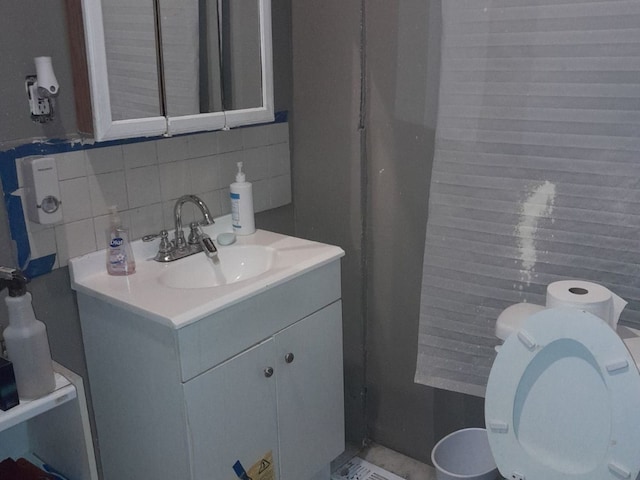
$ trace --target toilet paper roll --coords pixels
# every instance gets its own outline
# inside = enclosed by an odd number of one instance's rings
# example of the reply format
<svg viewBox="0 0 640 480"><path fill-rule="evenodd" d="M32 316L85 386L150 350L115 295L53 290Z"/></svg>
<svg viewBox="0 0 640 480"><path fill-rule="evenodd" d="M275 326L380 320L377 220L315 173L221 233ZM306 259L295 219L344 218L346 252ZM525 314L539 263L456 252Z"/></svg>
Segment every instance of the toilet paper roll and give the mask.
<svg viewBox="0 0 640 480"><path fill-rule="evenodd" d="M549 284L547 288L546 303L547 308L562 307L570 307L579 309L593 314L601 318L606 322L615 330L621 313L627 303L626 301L605 287L595 283L577 280L564 280Z"/></svg>

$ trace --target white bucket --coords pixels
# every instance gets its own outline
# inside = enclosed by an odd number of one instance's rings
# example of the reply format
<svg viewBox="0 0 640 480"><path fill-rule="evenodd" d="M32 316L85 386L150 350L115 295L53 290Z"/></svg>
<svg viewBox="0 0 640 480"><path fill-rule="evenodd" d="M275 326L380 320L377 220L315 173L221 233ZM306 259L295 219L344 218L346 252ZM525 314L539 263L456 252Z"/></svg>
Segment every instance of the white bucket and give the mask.
<svg viewBox="0 0 640 480"><path fill-rule="evenodd" d="M486 430L479 428L470 428L456 431L441 439L432 450L431 459L436 471L436 480L495 480L499 478L497 468L491 452Z"/></svg>

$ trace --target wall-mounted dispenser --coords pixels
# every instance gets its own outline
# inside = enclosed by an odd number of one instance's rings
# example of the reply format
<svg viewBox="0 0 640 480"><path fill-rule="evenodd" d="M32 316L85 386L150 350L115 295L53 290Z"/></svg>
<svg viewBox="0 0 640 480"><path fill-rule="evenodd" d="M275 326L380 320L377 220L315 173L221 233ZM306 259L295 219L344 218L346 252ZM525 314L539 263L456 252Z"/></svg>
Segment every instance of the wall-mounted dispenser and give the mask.
<svg viewBox="0 0 640 480"><path fill-rule="evenodd" d="M27 214L31 221L41 224L50 224L62 221L62 208L60 198L60 194L55 157L32 157L23 161L23 166L22 171L25 184L25 198Z"/></svg>
<svg viewBox="0 0 640 480"><path fill-rule="evenodd" d="M34 122L39 123L44 123L49 122L53 119L54 113L54 98L59 94L59 85L53 70L51 57L43 57L34 57L36 71L36 75L28 75L25 80L25 85L30 107L31 117Z"/></svg>

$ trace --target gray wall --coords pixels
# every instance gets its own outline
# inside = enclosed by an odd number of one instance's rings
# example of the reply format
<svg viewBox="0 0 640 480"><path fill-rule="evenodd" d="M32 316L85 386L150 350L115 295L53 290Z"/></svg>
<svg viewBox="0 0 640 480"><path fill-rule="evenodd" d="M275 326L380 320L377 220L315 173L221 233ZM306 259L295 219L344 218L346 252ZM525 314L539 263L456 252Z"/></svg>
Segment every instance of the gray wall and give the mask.
<svg viewBox="0 0 640 480"><path fill-rule="evenodd" d="M292 61L291 57L292 53L291 36L291 0L272 0L272 36L273 46L274 92L274 102L276 111L285 111L290 110L292 102Z"/></svg>
<svg viewBox="0 0 640 480"><path fill-rule="evenodd" d="M348 252L343 267L344 321L347 397L348 439L357 442L367 438L426 462L433 444L445 434L464 426L483 425L483 400L439 391L413 383L417 345L419 306L430 171L433 157L439 75L440 0L360 0L317 2L310 0L296 0L293 5L293 60L294 87L292 135L296 233L340 245ZM361 102L361 71L365 76L365 91ZM357 394L366 389L366 401L359 404Z"/></svg>
<svg viewBox="0 0 640 480"><path fill-rule="evenodd" d="M429 1L388 2L377 0L366 3L367 101L367 176L368 180L367 265L368 282L367 299L367 413L370 436L378 442L414 457L422 458L433 438L432 423L434 391L413 383L417 343L420 290L428 195L435 133L435 114L438 89L437 62L437 48L429 52L430 16Z"/></svg>
<svg viewBox="0 0 640 480"><path fill-rule="evenodd" d="M291 128L293 191L296 235L341 246L347 252L342 264L343 328L345 372L345 412L348 441L360 444L365 436L364 395L365 362L364 353L364 305L362 301L365 282L362 242L362 228L363 208L361 131L358 126L361 98L361 43L360 34L361 14L359 2L340 0L315 1L311 0L293 0L292 5L293 73L293 102Z"/></svg>
<svg viewBox="0 0 640 480"><path fill-rule="evenodd" d="M0 78L0 148L5 144L13 144L33 138L61 138L76 131L75 109L64 5L64 0L44 1L31 0L17 1L4 0L2 4L2 14L0 20L0 56L2 63ZM42 125L31 122L27 98L24 83L26 75L35 75L35 66L33 60L35 56L51 56L55 73L60 86L60 95L56 99L56 117L53 122Z"/></svg>

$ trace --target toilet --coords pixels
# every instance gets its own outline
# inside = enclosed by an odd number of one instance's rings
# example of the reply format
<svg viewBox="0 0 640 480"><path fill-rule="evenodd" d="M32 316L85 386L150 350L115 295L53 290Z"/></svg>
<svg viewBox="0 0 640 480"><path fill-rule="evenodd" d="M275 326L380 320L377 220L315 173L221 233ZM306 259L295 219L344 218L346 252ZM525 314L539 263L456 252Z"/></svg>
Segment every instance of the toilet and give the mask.
<svg viewBox="0 0 640 480"><path fill-rule="evenodd" d="M485 419L491 451L502 477L514 480L636 480L640 471L640 375L635 360L620 336L604 321L592 314L573 308L550 308L537 310L517 325L499 349L490 373L485 396Z"/></svg>

